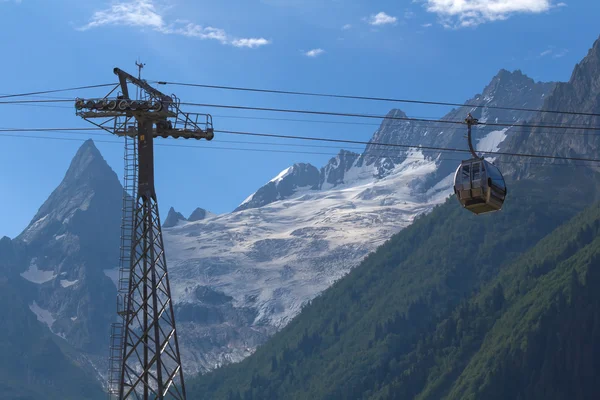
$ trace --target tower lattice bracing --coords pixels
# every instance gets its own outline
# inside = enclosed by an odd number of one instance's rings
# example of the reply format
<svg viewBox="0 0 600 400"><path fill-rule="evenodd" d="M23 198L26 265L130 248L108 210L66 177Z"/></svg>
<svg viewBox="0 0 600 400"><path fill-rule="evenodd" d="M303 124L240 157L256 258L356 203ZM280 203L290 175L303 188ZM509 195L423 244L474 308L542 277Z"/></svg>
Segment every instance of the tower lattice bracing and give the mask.
<svg viewBox="0 0 600 400"><path fill-rule="evenodd" d="M122 232L122 244L131 248L122 249L117 308L120 320L113 325L110 355L109 394L113 399L163 399L186 400L184 378L164 247L154 181L154 153L153 142L156 137L178 137L211 140L214 134L211 115L183 113L179 110L179 104L175 96L167 96L148 85L145 81L134 77L118 69L114 69L120 82L110 94L100 99L77 99L75 104L78 115L113 134L126 137L126 145L131 146L130 141L134 140L137 159L128 165L135 165L137 172L137 188L124 191L124 213ZM136 101L129 98L128 83L134 83L142 92ZM114 98L109 97L119 86L122 92ZM131 194L135 194L135 208L125 206L133 202ZM100 123L92 122L91 119L105 119ZM124 265L124 259L129 263L128 268ZM128 163L126 155L126 171Z"/></svg>

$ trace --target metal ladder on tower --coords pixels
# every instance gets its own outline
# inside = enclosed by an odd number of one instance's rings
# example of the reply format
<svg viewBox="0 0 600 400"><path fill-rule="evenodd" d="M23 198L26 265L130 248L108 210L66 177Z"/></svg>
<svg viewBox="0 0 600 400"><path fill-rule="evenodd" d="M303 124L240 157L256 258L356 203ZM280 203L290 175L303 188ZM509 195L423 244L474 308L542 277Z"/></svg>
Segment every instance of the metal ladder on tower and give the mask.
<svg viewBox="0 0 600 400"><path fill-rule="evenodd" d="M121 235L118 281L117 286L117 321L111 324L111 340L109 352L109 371L108 388L109 400L118 400L123 350L125 313L128 308L126 303L128 291L131 256L131 251L135 210L138 173L137 156L137 141L136 137L125 136L124 166ZM114 121L122 130L137 129L135 120L126 120L124 121Z"/></svg>

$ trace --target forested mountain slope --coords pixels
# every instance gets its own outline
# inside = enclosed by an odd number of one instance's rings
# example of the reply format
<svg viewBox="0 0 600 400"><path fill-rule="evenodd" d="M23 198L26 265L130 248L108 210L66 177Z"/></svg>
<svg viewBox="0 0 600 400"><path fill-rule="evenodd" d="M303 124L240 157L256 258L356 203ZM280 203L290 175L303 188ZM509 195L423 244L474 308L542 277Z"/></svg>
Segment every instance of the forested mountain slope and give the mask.
<svg viewBox="0 0 600 400"><path fill-rule="evenodd" d="M429 375L428 385L419 398L435 399L443 396L449 399L587 399L598 397L597 377L600 372L600 295L597 289L600 283L600 205L597 203L541 241L538 245L506 269L470 301L462 304L451 317L439 324L435 332L420 343L422 348L435 349L435 356L429 358L437 364ZM378 398L389 398L383 390Z"/></svg>
<svg viewBox="0 0 600 400"><path fill-rule="evenodd" d="M513 182L506 208L498 214L476 217L462 210L453 198L396 235L364 260L362 264L313 301L301 314L253 355L239 364L229 366L190 382L191 393L198 399L361 399L517 398L513 394L525 393L534 378L530 376L520 385L513 385L514 393L500 392L510 374L537 374L531 368L548 350L523 345L523 338L551 337L552 330L545 328L571 315L564 310L589 299L567 296L554 314L549 314L565 269L579 269L583 276L592 262L586 256L600 212L597 206L555 232L550 234L597 198L598 176L587 170L586 186L574 181L571 169L556 166L543 169L552 171L552 186L564 189L549 191L548 181L528 180ZM567 368L566 361L549 365ZM583 230L588 233L579 236L567 234ZM561 340L579 346L564 335ZM566 284L570 282L571 273L566 271ZM592 221L592 228L585 228L587 219ZM586 321L593 316L578 314ZM522 254L537 245L530 253Z"/></svg>

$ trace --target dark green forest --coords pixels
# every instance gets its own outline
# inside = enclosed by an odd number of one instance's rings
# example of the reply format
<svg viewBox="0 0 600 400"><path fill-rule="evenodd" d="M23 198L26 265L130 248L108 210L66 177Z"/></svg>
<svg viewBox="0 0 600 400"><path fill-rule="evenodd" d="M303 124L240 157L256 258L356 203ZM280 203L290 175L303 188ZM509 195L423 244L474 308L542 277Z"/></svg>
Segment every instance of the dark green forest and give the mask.
<svg viewBox="0 0 600 400"><path fill-rule="evenodd" d="M505 209L492 215L475 216L462 209L453 197L393 237L346 276L316 298L291 322L252 356L243 361L189 381L189 390L193 399L354 399L596 399L595 377L600 373L600 294L596 288L600 286L600 206L597 202L598 177L589 171L573 185L573 177L556 167L551 188L549 179L516 181L512 183Z"/></svg>

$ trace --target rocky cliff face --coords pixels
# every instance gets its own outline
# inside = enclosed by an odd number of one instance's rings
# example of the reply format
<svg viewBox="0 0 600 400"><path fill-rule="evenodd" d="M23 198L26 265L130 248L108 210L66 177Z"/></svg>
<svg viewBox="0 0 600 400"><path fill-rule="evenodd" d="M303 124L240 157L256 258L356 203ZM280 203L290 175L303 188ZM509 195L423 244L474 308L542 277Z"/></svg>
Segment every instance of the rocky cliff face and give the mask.
<svg viewBox="0 0 600 400"><path fill-rule="evenodd" d="M600 132L592 130L553 128L540 127L531 129L517 128L508 131L511 140L507 140L506 149L516 152L524 153L547 154L571 157L598 158L600 147ZM581 62L576 65L569 81L557 84L552 92L547 97L543 106L544 110L557 110L583 113L600 114L600 39L598 39ZM531 117L527 123L534 125L561 127L567 126L574 127L595 127L600 126L600 117L596 116L576 115L549 113L541 113ZM545 168L552 164L564 164L569 162L544 159L516 159L509 157L503 157L502 161L508 164L507 173L516 178L525 177L535 175L538 168ZM570 162L570 164L586 165L582 162ZM597 165L587 163L588 167L597 168Z"/></svg>
<svg viewBox="0 0 600 400"><path fill-rule="evenodd" d="M46 399L50 400L67 399L101 399L106 397L102 392L99 376L86 356L77 351L64 339L53 334L48 327L54 317L51 313L45 312L35 300L38 293L37 285L23 279L20 275L21 266L28 261L25 248L22 243L3 237L0 241L0 314L2 333L0 337L0 386L3 399Z"/></svg>
<svg viewBox="0 0 600 400"><path fill-rule="evenodd" d="M1 257L5 265L11 265L7 273L23 290L18 291L21 301L28 305L28 311L65 348L76 349L79 368L87 369L95 375L106 371L105 366L110 322L114 319L116 288L104 272L118 265L122 189L117 176L106 163L91 140L84 143L75 156L61 183L51 194L24 231L14 240L3 239Z"/></svg>
<svg viewBox="0 0 600 400"><path fill-rule="evenodd" d="M24 243L28 262L22 266L21 277L36 285L37 292L34 300L40 309L52 316L52 323L48 326L53 332L69 341L77 348L90 353L105 353L107 341L106 337L107 327L113 318L116 290L104 271L114 268L118 264L120 232L120 221L122 189L116 174L109 167L90 139L77 152L62 182L41 207L27 228L15 240Z"/></svg>
<svg viewBox="0 0 600 400"><path fill-rule="evenodd" d="M346 177L346 173L350 170L359 158L360 154L344 150L341 150L338 155L330 160L320 171L320 189L324 189L337 186L338 185L344 184L344 178Z"/></svg>

